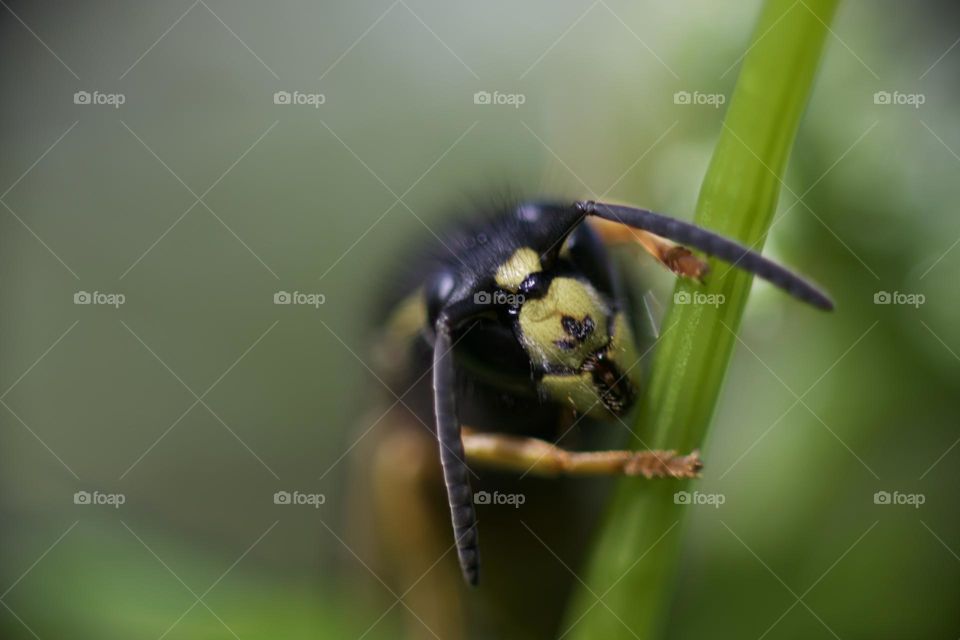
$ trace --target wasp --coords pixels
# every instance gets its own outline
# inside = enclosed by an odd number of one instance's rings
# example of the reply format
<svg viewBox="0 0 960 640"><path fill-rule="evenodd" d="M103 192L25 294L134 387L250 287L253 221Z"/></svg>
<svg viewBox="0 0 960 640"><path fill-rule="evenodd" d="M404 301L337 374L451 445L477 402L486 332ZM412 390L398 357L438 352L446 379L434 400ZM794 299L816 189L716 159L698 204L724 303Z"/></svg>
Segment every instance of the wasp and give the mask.
<svg viewBox="0 0 960 640"><path fill-rule="evenodd" d="M445 548L455 548L461 576L470 585L478 585L480 572L477 499L471 479L479 469L541 477L591 476L696 477L702 466L697 452L680 455L673 451L573 450L556 441L580 421L602 422L620 419L635 405L641 383L635 297L611 255L610 245L634 242L676 275L703 281L708 264L691 250L720 259L768 281L798 299L822 310L832 310L832 301L814 285L750 249L703 228L644 209L589 201L571 202L517 201L497 207L477 221L459 225L440 239L437 250L417 259L405 284L399 287L375 356L398 399L392 421L406 423L405 435L388 436L376 456L378 508L389 515L379 522L393 540L392 553L413 567L420 548L434 548L418 560L421 571ZM448 577L419 579L432 585L421 599L419 621L430 620L436 600L455 590ZM434 515L442 496L448 513L445 536ZM498 475L493 487L507 487ZM408 570L408 584L420 573ZM443 487L441 497L432 488Z"/></svg>

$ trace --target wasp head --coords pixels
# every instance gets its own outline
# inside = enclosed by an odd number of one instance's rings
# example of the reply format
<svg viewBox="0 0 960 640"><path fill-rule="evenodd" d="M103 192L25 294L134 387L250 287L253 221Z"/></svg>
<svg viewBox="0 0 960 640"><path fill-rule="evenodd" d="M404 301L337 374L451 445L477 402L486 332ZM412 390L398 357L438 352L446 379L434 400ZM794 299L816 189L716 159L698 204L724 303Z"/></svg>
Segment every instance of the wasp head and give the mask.
<svg viewBox="0 0 960 640"><path fill-rule="evenodd" d="M512 286L524 298L516 314L515 332L539 378L540 392L549 399L570 405L576 412L598 416L623 415L631 406L637 394L639 370L632 333L624 314L614 309L611 303L586 278L573 274L558 275L541 269L537 257L518 253L500 272L499 282L501 286Z"/></svg>

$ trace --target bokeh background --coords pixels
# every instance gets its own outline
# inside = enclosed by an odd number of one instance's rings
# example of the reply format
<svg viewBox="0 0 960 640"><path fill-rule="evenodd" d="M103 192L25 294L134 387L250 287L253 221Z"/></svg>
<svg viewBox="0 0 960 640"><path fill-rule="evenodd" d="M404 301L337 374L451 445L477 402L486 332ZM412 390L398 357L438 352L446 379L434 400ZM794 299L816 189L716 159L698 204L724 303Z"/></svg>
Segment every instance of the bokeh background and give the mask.
<svg viewBox="0 0 960 640"><path fill-rule="evenodd" d="M385 394L366 370L372 302L399 256L443 225L467 195L488 192L622 199L689 219L725 107L677 102L675 93L730 96L760 2L648 1L446 3L415 0L339 3L224 1L67 3L5 0L0 8L1 141L0 195L0 633L6 638L394 638L401 632L401 609L368 570L348 533L349 481L365 419ZM723 496L722 506L692 505L683 531L685 553L668 631L671 638L956 638L960 633L960 520L958 514L960 310L955 293L960 256L960 112L956 109L960 24L954 2L843 1L794 153L767 252L825 284L839 304L834 315L819 314L757 284L704 456L710 465L698 491ZM636 266L660 301L670 296L670 279L648 264ZM324 495L320 508L273 503L277 490ZM322 306L273 304L278 291L324 295ZM75 304L76 293L123 294L123 305ZM522 96L522 105L474 103L479 91ZM122 497L123 505L75 503L76 492ZM877 503L877 491L922 505ZM296 97L308 104L275 104L277 91ZM357 584L383 598L355 599Z"/></svg>

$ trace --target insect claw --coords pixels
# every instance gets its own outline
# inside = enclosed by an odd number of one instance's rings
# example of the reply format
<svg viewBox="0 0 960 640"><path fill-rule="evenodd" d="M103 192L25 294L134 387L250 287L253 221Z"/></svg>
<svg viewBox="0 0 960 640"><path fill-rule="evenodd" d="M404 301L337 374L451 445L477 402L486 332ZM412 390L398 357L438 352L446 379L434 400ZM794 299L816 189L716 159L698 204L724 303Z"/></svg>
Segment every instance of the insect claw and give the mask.
<svg viewBox="0 0 960 640"><path fill-rule="evenodd" d="M688 277L702 283L703 278L709 271L709 265L704 261L694 256L690 250L683 246L677 245L666 250L661 258L663 262L671 271L680 276Z"/></svg>
<svg viewBox="0 0 960 640"><path fill-rule="evenodd" d="M700 477L700 473L704 466L702 461L700 458L700 454L699 449L695 449L686 457L687 463L692 474L692 477Z"/></svg>
<svg viewBox="0 0 960 640"><path fill-rule="evenodd" d="M643 475L646 479L663 477L684 478L692 478L699 477L699 473L703 468L698 449L684 456L678 456L675 450L651 450L638 452L624 465L624 474L631 476Z"/></svg>

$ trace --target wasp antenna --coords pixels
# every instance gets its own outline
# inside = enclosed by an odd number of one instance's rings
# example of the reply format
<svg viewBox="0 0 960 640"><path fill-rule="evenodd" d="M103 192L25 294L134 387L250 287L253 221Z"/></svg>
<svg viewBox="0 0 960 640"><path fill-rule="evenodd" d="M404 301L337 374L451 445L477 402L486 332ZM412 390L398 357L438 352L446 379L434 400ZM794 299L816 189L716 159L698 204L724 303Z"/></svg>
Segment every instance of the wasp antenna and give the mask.
<svg viewBox="0 0 960 640"><path fill-rule="evenodd" d="M575 208L583 213L643 230L691 247L718 258L768 281L796 298L823 310L833 310L833 303L829 297L812 284L780 265L736 242L692 224L678 220L645 209L588 201L575 202Z"/></svg>
<svg viewBox="0 0 960 640"><path fill-rule="evenodd" d="M479 564L477 519L461 435L461 427L456 414L454 386L455 371L452 351L451 324L449 317L442 313L436 323L433 362L433 383L436 429L444 479L461 570L466 581L472 586L476 586L479 578Z"/></svg>

